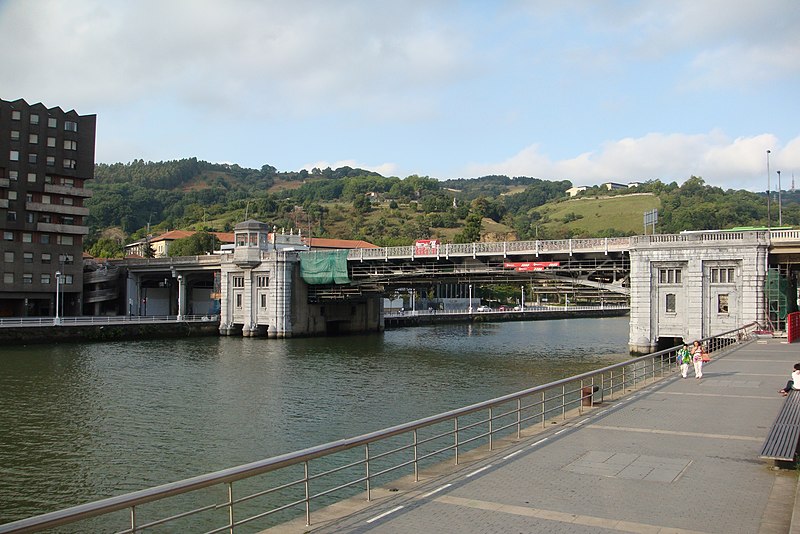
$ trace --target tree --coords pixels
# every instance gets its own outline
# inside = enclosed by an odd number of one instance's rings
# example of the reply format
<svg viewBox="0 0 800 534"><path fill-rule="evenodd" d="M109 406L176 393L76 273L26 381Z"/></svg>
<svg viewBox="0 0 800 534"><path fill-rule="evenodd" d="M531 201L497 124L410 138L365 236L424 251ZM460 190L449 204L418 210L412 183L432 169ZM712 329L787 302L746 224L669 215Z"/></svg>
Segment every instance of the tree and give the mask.
<svg viewBox="0 0 800 534"><path fill-rule="evenodd" d="M124 255L124 250L122 244L116 240L108 238L101 238L90 247L89 252L94 258L122 258Z"/></svg>
<svg viewBox="0 0 800 534"><path fill-rule="evenodd" d="M169 256L193 256L206 254L218 249L220 245L219 239L214 235L207 232L197 232L191 236L173 241L170 246L169 251Z"/></svg>

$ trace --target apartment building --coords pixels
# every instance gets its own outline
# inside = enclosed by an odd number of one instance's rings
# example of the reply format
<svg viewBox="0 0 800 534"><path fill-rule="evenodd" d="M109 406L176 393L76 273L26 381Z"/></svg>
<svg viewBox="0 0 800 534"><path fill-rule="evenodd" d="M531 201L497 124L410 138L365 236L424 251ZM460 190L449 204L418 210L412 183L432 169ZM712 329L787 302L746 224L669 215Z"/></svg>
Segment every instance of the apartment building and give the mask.
<svg viewBox="0 0 800 534"><path fill-rule="evenodd" d="M58 316L79 315L82 305L83 269L82 254L84 237L88 234L86 201L92 193L84 187L94 174L96 115L79 115L74 110L64 111L59 107L49 108L41 103L29 104L23 99L8 101L0 99L0 257L0 316L56 316L56 300L59 304Z"/></svg>

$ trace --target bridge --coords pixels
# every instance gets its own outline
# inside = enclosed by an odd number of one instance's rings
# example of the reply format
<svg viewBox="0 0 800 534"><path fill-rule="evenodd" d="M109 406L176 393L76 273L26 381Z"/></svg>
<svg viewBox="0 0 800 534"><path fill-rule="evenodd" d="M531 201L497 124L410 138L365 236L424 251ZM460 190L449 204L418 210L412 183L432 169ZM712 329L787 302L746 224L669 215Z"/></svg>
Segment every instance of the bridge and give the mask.
<svg viewBox="0 0 800 534"><path fill-rule="evenodd" d="M277 236L265 223L247 221L235 227L236 247L221 255L124 261L128 315L220 315L220 332L225 335L284 337L382 330L384 323L383 297L400 288L410 288L430 296L462 303L461 309L472 308L474 289L483 284L513 284L528 288L529 304L546 294L601 303L629 303L631 310L630 350L642 353L754 322L777 331L783 330L785 315L797 307L796 281L800 259L800 231L711 231L610 238L458 244L444 244L434 248L394 247L340 251L306 251L298 236Z"/></svg>

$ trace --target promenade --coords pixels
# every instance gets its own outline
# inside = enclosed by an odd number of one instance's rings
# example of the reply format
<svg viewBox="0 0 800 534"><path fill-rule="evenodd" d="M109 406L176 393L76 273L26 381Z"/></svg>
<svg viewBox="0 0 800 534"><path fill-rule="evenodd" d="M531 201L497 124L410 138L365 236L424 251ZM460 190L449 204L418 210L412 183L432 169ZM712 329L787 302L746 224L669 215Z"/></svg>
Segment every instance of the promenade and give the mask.
<svg viewBox="0 0 800 534"><path fill-rule="evenodd" d="M776 391L785 384L794 363L800 362L800 345L790 345L780 339L760 339L723 355L706 365L703 379L681 379L679 372L630 395L599 405L579 416L470 462L465 462L436 477L425 477L417 484L398 483L395 491L376 492L371 503L352 501L339 509L353 506L343 518L324 520L320 512L312 527L291 523L270 530L277 532L352 533L525 533L534 532L587 533L641 532L651 533L775 533L800 532L800 507L791 530L798 474L793 470L776 470L758 457L761 445L784 400Z"/></svg>

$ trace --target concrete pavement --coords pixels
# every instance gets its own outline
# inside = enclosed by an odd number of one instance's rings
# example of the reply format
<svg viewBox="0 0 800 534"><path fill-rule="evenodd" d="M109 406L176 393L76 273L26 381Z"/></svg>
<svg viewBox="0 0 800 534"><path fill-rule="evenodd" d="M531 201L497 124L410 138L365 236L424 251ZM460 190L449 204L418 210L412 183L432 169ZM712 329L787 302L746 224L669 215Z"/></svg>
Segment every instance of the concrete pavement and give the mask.
<svg viewBox="0 0 800 534"><path fill-rule="evenodd" d="M508 447L415 484L397 484L399 491L379 493L372 503L338 507L346 516L331 520L318 512L313 526L286 525L273 530L324 533L495 533L521 532L595 533L632 532L677 533L789 533L797 488L797 471L777 470L758 458L761 445L784 400L776 391L786 383L794 363L800 362L800 345L790 345L781 339L758 340L718 357L705 366L703 379L682 379L678 373L623 398L603 404L574 419L515 442Z"/></svg>

